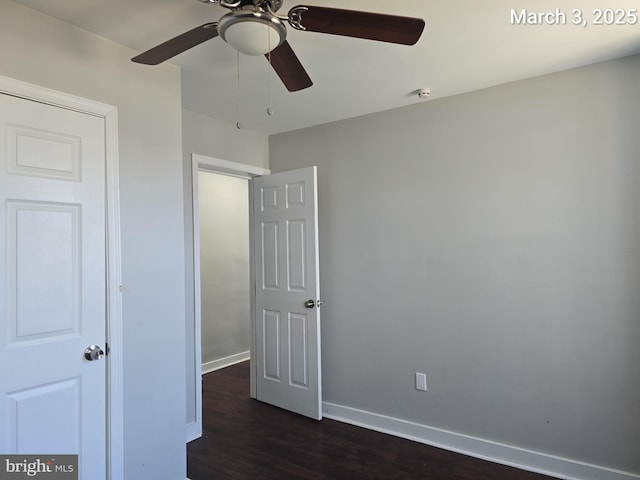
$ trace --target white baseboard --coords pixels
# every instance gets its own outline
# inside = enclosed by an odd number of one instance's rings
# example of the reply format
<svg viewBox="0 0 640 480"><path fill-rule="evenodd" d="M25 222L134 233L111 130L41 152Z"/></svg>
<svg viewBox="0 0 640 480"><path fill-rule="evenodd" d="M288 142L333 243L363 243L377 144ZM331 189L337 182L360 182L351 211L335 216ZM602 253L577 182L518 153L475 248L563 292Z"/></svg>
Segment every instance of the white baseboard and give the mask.
<svg viewBox="0 0 640 480"><path fill-rule="evenodd" d="M326 402L323 402L323 417L358 426L478 458L489 461L566 480L621 480L640 479L640 475L611 469L546 454L440 429L395 418Z"/></svg>
<svg viewBox="0 0 640 480"><path fill-rule="evenodd" d="M245 351L247 352L242 352L219 359L208 362L202 364L202 373L203 375L223 368L237 364L250 359L250 351Z"/></svg>
<svg viewBox="0 0 640 480"><path fill-rule="evenodd" d="M202 424L198 421L187 423L186 428L186 443L189 443L201 437L202 435Z"/></svg>

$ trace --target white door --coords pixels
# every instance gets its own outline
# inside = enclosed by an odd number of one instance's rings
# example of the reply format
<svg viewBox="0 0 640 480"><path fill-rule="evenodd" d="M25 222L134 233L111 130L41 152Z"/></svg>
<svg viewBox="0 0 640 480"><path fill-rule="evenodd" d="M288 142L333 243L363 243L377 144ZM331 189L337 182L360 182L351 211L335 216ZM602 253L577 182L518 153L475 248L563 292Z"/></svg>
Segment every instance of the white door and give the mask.
<svg viewBox="0 0 640 480"><path fill-rule="evenodd" d="M105 126L103 118L6 95L0 95L0 452L8 454L79 454L79 478L106 479L106 363L105 359L90 361L84 357L84 350L93 343L105 349L106 330L105 201Z"/></svg>
<svg viewBox="0 0 640 480"><path fill-rule="evenodd" d="M255 311L256 350L254 356L257 372L256 399L317 419L321 419L320 312L318 307L319 289L316 166L302 169L260 177L253 179L253 194L254 212L253 221L256 286Z"/></svg>

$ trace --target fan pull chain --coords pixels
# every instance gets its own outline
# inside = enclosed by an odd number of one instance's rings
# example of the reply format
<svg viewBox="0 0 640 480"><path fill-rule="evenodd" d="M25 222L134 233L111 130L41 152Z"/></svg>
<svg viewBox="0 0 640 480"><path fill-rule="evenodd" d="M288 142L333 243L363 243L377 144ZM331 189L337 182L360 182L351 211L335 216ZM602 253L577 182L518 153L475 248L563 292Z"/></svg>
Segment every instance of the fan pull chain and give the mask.
<svg viewBox="0 0 640 480"><path fill-rule="evenodd" d="M268 57L269 62L268 65L269 69L268 74L268 105L266 111L269 116L273 116L274 112L272 105L271 79L271 60L270 51Z"/></svg>
<svg viewBox="0 0 640 480"><path fill-rule="evenodd" d="M268 81L268 105L266 111L267 115L272 116L274 112L272 105L272 100L271 79L272 71L271 54L271 50L267 53L268 59L268 73L267 77ZM271 48L271 27L268 30L268 42L269 48Z"/></svg>
<svg viewBox="0 0 640 480"><path fill-rule="evenodd" d="M243 125L240 119L240 94L241 90L240 85L240 55L239 51L236 51L237 55L237 121L236 125L237 129L242 129Z"/></svg>

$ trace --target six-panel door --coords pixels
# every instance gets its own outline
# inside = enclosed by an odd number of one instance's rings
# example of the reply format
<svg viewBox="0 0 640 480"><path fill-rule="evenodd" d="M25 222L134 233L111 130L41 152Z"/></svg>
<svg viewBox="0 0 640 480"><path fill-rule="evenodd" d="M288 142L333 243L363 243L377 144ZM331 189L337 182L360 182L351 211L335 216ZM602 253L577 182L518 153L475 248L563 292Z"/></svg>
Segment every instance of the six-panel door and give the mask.
<svg viewBox="0 0 640 480"><path fill-rule="evenodd" d="M0 452L7 454L79 454L80 478L106 479L106 360L87 361L83 351L93 343L105 347L106 331L105 200L105 126L102 118L7 95L0 95Z"/></svg>
<svg viewBox="0 0 640 480"><path fill-rule="evenodd" d="M317 307L304 307L308 299L316 302L319 298L317 220L316 167L259 177L253 180L255 268L256 280L256 347L255 358L257 370L256 399L317 419L321 419L320 326L320 313Z"/></svg>

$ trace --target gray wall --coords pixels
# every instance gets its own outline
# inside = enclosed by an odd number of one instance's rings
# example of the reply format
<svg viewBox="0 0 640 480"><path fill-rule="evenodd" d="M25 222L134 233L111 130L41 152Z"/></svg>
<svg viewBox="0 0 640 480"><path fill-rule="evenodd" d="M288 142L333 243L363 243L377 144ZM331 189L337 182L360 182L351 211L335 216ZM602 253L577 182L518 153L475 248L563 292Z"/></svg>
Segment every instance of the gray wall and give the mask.
<svg viewBox="0 0 640 480"><path fill-rule="evenodd" d="M186 363L185 367L187 387L186 386L187 404L186 421L190 423L196 420L196 382L201 381L194 376L196 361L201 360L195 358L195 334L193 248L192 164L191 155L195 153L220 159L264 168L268 168L268 137L264 135L244 129L240 130L233 126L200 114L183 110L182 115L183 146L184 210L185 222L184 226L186 291Z"/></svg>
<svg viewBox="0 0 640 480"><path fill-rule="evenodd" d="M236 126L225 123L207 116L183 109L183 151L186 162L190 163L191 154L195 153L234 162L241 163L267 169L269 164L268 136L245 129L237 129Z"/></svg>
<svg viewBox="0 0 640 480"><path fill-rule="evenodd" d="M248 179L206 172L198 172L199 204L201 301L201 323L202 363L204 364L233 355L249 351L251 342L250 331L250 317L249 210Z"/></svg>
<svg viewBox="0 0 640 480"><path fill-rule="evenodd" d="M124 466L126 479L145 479L182 480L186 477L184 412L185 408L185 332L183 204L182 179L180 71L171 65L149 68L133 64L130 59L136 52L79 29L6 0L0 1L0 74L112 105L118 106L122 260L124 345L113 347L124 348Z"/></svg>
<svg viewBox="0 0 640 480"><path fill-rule="evenodd" d="M606 467L640 473L640 251L640 97L638 93L640 57L632 57L386 112L270 137L270 164L273 172L316 164L319 172L319 191L321 286L327 302L322 317L323 388L325 401ZM413 371L427 371L429 391L424 394L413 389Z"/></svg>

